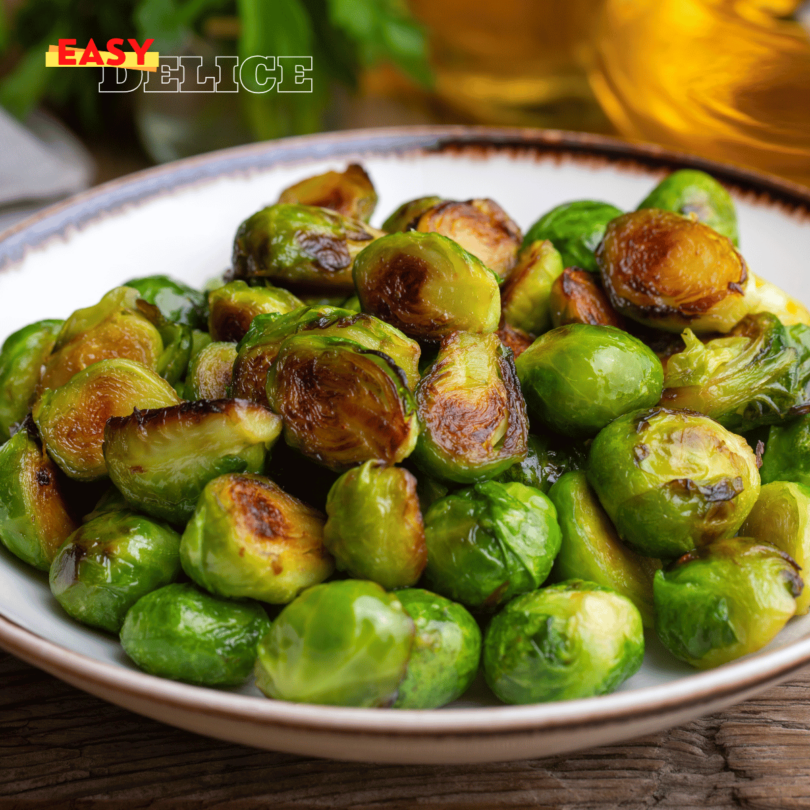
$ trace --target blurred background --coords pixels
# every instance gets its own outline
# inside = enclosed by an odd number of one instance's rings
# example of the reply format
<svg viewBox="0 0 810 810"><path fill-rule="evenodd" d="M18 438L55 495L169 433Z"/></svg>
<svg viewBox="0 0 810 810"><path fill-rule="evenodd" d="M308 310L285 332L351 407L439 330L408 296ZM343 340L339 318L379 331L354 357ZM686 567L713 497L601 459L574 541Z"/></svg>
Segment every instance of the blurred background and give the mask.
<svg viewBox="0 0 810 810"><path fill-rule="evenodd" d="M0 230L44 204L83 188L153 164L242 143L328 130L431 123L466 123L555 128L601 133L659 144L780 175L796 183L810 185L810 4L788 0L114 0L0 0ZM201 56L210 73L217 55L313 55L313 94L195 93L98 93L101 69L45 68L44 52L60 38L75 38L79 47L92 37L101 49L110 37L153 38L160 54Z"/></svg>

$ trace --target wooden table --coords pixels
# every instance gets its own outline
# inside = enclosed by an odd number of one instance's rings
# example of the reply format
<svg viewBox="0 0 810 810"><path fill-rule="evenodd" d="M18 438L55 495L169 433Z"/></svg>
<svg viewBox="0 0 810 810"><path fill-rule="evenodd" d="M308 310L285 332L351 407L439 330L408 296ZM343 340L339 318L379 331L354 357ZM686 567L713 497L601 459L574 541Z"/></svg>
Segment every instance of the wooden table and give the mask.
<svg viewBox="0 0 810 810"><path fill-rule="evenodd" d="M627 743L551 759L473 766L386 766L336 762L255 750L198 736L141 717L87 695L7 655L0 652L0 808L30 806L38 802L49 806L159 808L180 806L244 808L259 806L286 808L454 808L530 807L587 810L651 808L774 808L810 808L810 669L801 678L727 711L666 732Z"/></svg>

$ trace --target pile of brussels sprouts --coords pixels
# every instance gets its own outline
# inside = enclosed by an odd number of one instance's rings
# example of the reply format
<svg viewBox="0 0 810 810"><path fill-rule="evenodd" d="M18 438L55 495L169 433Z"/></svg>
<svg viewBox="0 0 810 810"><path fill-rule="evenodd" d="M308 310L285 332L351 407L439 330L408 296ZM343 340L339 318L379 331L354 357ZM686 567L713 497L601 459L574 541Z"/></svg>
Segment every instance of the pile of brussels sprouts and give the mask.
<svg viewBox="0 0 810 810"><path fill-rule="evenodd" d="M482 666L488 686L502 702L521 703L586 697L612 691L641 667L646 627L679 659L704 669L760 649L810 603L800 573L810 554L810 312L749 270L739 250L735 209L727 190L701 171L678 171L663 180L634 212L596 201L567 202L542 216L525 234L493 200L426 197L402 204L378 229L367 224L378 199L366 171L355 165L304 180L241 224L235 236L232 269L201 292L162 275L135 279L65 320L33 323L5 340L0 358L0 538L8 551L48 575L52 595L73 619L117 635L130 659L150 674L211 686L240 685L254 673L259 689L272 698L323 704L435 709L463 695Z"/></svg>

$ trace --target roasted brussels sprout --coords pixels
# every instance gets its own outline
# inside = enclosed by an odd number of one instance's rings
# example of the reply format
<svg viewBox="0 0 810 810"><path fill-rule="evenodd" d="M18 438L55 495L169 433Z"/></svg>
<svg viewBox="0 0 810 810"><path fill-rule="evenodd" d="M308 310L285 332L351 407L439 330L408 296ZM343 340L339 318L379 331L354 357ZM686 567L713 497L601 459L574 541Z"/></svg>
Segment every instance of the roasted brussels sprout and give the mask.
<svg viewBox="0 0 810 810"><path fill-rule="evenodd" d="M92 481L105 475L107 471L103 455L104 430L108 419L115 416L127 416L137 409L160 408L178 404L180 400L171 385L141 364L126 359L110 359L96 363L75 375L65 386L44 393L34 406L33 417L48 452L60 468L71 478L86 481Z"/></svg>
<svg viewBox="0 0 810 810"><path fill-rule="evenodd" d="M368 244L383 233L357 220L347 218L325 208L293 204L276 204L254 214L240 225L235 238L232 261L236 278L243 279L263 278L304 289L330 290L338 294L344 290L344 297L353 291L352 266L357 254Z"/></svg>
<svg viewBox="0 0 810 810"><path fill-rule="evenodd" d="M365 707L390 706L397 698L397 690L404 677L415 633L414 623L394 594L388 594L377 584L365 581L345 580L318 585L307 590L281 612L274 622L271 631L259 644L256 671L257 686L269 697L299 702Z"/></svg>
<svg viewBox="0 0 810 810"><path fill-rule="evenodd" d="M267 478L258 475L228 474L215 479L206 486L182 537L181 558L184 570L199 585L217 595L236 598L249 597L276 604L286 604L303 590L326 579L334 569L333 561L323 545L324 518L321 513L289 495Z"/></svg>
<svg viewBox="0 0 810 810"><path fill-rule="evenodd" d="M74 375L100 360L119 358L135 361L155 371L164 349L163 341L157 328L138 306L139 294L134 288L118 287L107 293L97 305L74 312L64 323L43 369L41 384L42 389L54 389L67 383Z"/></svg>
<svg viewBox="0 0 810 810"><path fill-rule="evenodd" d="M515 595L536 589L546 580L560 547L561 537L554 505L543 492L516 482L502 483L490 481L454 493L435 502L425 516L425 529L428 552L428 561L423 580L428 588L477 611L492 611Z"/></svg>
<svg viewBox="0 0 810 810"><path fill-rule="evenodd" d="M516 266L501 289L501 300L504 319L511 325L530 333L539 334L551 327L550 296L552 286L557 278L563 273L564 266L560 254L549 240L531 242L520 251Z"/></svg>
<svg viewBox="0 0 810 810"><path fill-rule="evenodd" d="M778 481L787 481L799 483L810 487L810 415L805 415L784 425L775 425L770 428L760 471L762 483L766 484Z"/></svg>
<svg viewBox="0 0 810 810"><path fill-rule="evenodd" d="M414 454L414 461L423 471L436 478L461 483L473 483L491 478L526 457L527 420L513 361L509 350L504 348L497 336L458 332L450 335L443 340L436 360L425 372L415 392L421 430Z"/></svg>
<svg viewBox="0 0 810 810"><path fill-rule="evenodd" d="M427 196L404 203L392 214L388 218L382 225L383 230L389 233L402 232L410 229L424 212L436 205L444 201L440 196Z"/></svg>
<svg viewBox="0 0 810 810"><path fill-rule="evenodd" d="M354 341L299 333L283 343L267 379L267 394L270 407L283 418L285 440L304 455L336 471L343 470L367 460L376 459L392 464L400 462L414 450L419 430L415 404L404 373L386 354L364 348Z"/></svg>
<svg viewBox="0 0 810 810"><path fill-rule="evenodd" d="M739 241L736 210L730 194L717 180L702 171L689 169L682 169L672 173L657 185L653 190L639 205L638 209L658 209L670 211L686 216L693 215L698 220L729 239L736 247Z"/></svg>
<svg viewBox="0 0 810 810"><path fill-rule="evenodd" d="M671 559L718 539L733 536L742 524L759 496L760 482L755 455L743 438L730 432L709 418L692 412L655 408L621 416L602 430L591 445L587 468L588 480L615 526L620 538L644 556Z"/></svg>
<svg viewBox="0 0 810 810"><path fill-rule="evenodd" d="M504 483L515 481L538 489L547 494L555 482L566 472L585 468L587 458L587 451L584 444L570 442L548 435L529 434L527 441L527 457L522 461L514 464L492 479Z"/></svg>
<svg viewBox="0 0 810 810"><path fill-rule="evenodd" d="M10 551L25 562L41 570L48 570L58 548L76 528L77 524L70 513L61 483L59 471L33 436L24 426L10 440L0 447L0 542Z"/></svg>
<svg viewBox="0 0 810 810"><path fill-rule="evenodd" d="M278 202L317 206L335 211L343 216L368 222L374 212L378 199L377 193L369 176L360 164L350 164L343 172L329 171L319 175L307 178L287 188L280 194Z"/></svg>
<svg viewBox="0 0 810 810"><path fill-rule="evenodd" d="M643 324L662 330L679 332L688 326L697 334L713 331L728 332L749 312L745 294L748 278L747 264L729 240L704 224L668 211L644 209L623 215L609 223L603 240L596 252L604 287L613 306L619 313Z"/></svg>
<svg viewBox="0 0 810 810"><path fill-rule="evenodd" d="M810 488L793 482L775 482L762 486L759 498L740 529L740 534L766 545L770 543L789 555L797 564L802 572L807 571L810 563ZM796 599L796 613L802 616L810 611L810 587L806 587Z"/></svg>
<svg viewBox="0 0 810 810"><path fill-rule="evenodd" d="M281 432L281 419L263 406L243 400L222 400L197 401L153 410L137 410L131 415L111 418L106 425L103 451L109 477L130 505L148 514L177 524L184 523L191 518L200 495L208 482L227 473L258 473L262 471L266 454Z"/></svg>
<svg viewBox="0 0 810 810"><path fill-rule="evenodd" d="M530 347L534 340L534 336L510 325L503 318L496 333L503 346L511 350L515 359Z"/></svg>
<svg viewBox="0 0 810 810"><path fill-rule="evenodd" d="M140 668L153 675L208 686L238 686L245 682L254 668L258 644L271 628L265 611L258 604L247 602L237 603L209 595L186 583L176 583L156 590L141 598L128 613L121 632L121 643L126 653Z"/></svg>
<svg viewBox="0 0 810 810"><path fill-rule="evenodd" d="M409 232L389 235L375 241L357 257L354 267L354 282L364 311L371 313L418 340L436 341L456 330L489 334L497 330L500 317L500 296L497 276L476 258L450 239L435 233Z"/></svg>
<svg viewBox="0 0 810 810"><path fill-rule="evenodd" d="M535 222L526 234L523 243L524 247L537 240L550 240L560 253L565 267L579 267L591 272L598 272L598 267L593 254L603 237L608 223L621 215L623 211L610 204L596 201L584 200L562 204L554 208Z"/></svg>
<svg viewBox="0 0 810 810"><path fill-rule="evenodd" d="M576 268L568 268L553 282L548 299L548 307L552 325L556 327L572 323L613 326L622 330L625 326L624 319L613 310L597 279L595 274Z"/></svg>
<svg viewBox="0 0 810 810"><path fill-rule="evenodd" d="M646 627L653 627L654 614L653 595L653 578L657 569L661 568L659 561L639 555L623 544L589 484L585 471L574 471L563 475L550 489L549 497L555 505L562 536L561 548L555 560L551 576L552 581L560 582L579 577L609 588L626 597L636 606Z"/></svg>
<svg viewBox="0 0 810 810"><path fill-rule="evenodd" d="M677 658L702 669L714 667L758 650L771 641L796 612L796 598L802 593L803 583L796 564L786 553L768 544L761 544L751 538L735 537L719 540L686 554L666 569L656 573L654 583L656 630L665 647Z"/></svg>
<svg viewBox="0 0 810 810"><path fill-rule="evenodd" d="M213 342L202 348L190 363L185 385L184 398L191 401L209 399L222 399L228 396L238 352L236 344L229 342Z"/></svg>
<svg viewBox="0 0 810 810"><path fill-rule="evenodd" d="M208 320L206 294L165 275L154 275L127 281L125 286L137 290L140 298L157 307L167 320L196 329L205 329Z"/></svg>
<svg viewBox="0 0 810 810"><path fill-rule="evenodd" d="M661 363L653 352L638 339L615 327L580 324L571 324L553 329L541 336L515 363L530 417L564 435L575 437L592 436L621 414L653 405L659 401L663 387L663 371Z"/></svg>
<svg viewBox="0 0 810 810"><path fill-rule="evenodd" d="M303 303L289 291L271 286L249 286L243 281L233 281L209 293L209 331L214 341L223 342L227 341L238 342L246 335L253 320L257 315L274 313L285 314L301 307Z"/></svg>
<svg viewBox="0 0 810 810"><path fill-rule="evenodd" d="M180 536L166 525L129 511L107 511L85 523L73 533L59 549L50 568L50 588L57 601L70 616L83 623L115 633L119 632L129 609L144 595L175 580L180 571Z"/></svg>
<svg viewBox="0 0 810 810"><path fill-rule="evenodd" d="M360 313L362 309L359 298L356 294L354 294L342 302L341 307L350 311Z"/></svg>
<svg viewBox="0 0 810 810"><path fill-rule="evenodd" d="M387 466L378 461L370 461L343 474L331 488L326 505L328 519L324 528L324 542L327 549L334 557L338 568L355 578L373 580L388 590L410 586L417 582L426 564L427 554L423 522L414 476L405 469Z"/></svg>
<svg viewBox="0 0 810 810"><path fill-rule="evenodd" d="M599 584L577 580L570 580L517 597L494 617L485 633L483 651L484 672L490 688L504 702L517 704L581 698L610 693L641 668L644 651L644 639L641 615L629 599Z"/></svg>
<svg viewBox="0 0 810 810"><path fill-rule="evenodd" d="M22 422L27 414L41 377L42 366L52 349L63 322L56 320L45 320L27 326L9 336L0 349L0 442L7 440L11 434L11 429L14 425Z"/></svg>
<svg viewBox="0 0 810 810"><path fill-rule="evenodd" d="M194 341L191 327L173 322L166 319L157 307L140 298L136 303L137 308L157 329L162 341L163 349L157 359L156 368L157 373L173 386L179 386L181 381L185 378L191 356Z"/></svg>
<svg viewBox="0 0 810 810"><path fill-rule="evenodd" d="M445 598L421 589L398 590L395 595L415 624L415 635L405 678L400 684L393 708L408 709L427 709L441 707L460 697L470 686L477 672L481 653L481 632L476 622L464 607Z"/></svg>
<svg viewBox="0 0 810 810"><path fill-rule="evenodd" d="M749 282L747 286L745 296L747 312L752 315L761 312L769 312L777 316L781 323L787 327L797 324L810 325L810 311L800 302L775 285L760 278L749 272Z"/></svg>

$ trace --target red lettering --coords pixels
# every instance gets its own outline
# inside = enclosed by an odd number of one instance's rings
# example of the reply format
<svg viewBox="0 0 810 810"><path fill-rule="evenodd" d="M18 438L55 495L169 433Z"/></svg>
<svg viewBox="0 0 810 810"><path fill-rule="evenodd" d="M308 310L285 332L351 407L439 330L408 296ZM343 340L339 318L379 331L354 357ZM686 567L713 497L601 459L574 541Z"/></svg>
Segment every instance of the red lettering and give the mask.
<svg viewBox="0 0 810 810"><path fill-rule="evenodd" d="M83 66L91 63L104 67L104 62L99 51L92 38L88 42L88 43L79 61L79 66Z"/></svg>
<svg viewBox="0 0 810 810"><path fill-rule="evenodd" d="M155 39L149 39L145 40L143 46L139 46L137 40L131 38L127 40L137 55L137 65L141 66L145 66L145 57L146 53L153 43Z"/></svg>
<svg viewBox="0 0 810 810"><path fill-rule="evenodd" d="M106 47L107 51L115 57L114 59L109 59L106 64L109 66L120 66L125 60L125 53L117 46L123 44L123 39L116 38L108 40Z"/></svg>
<svg viewBox="0 0 810 810"><path fill-rule="evenodd" d="M69 50L67 46L76 45L76 39L58 39L58 64L63 66L76 65L75 57L74 59L73 56L75 52L71 49Z"/></svg>

